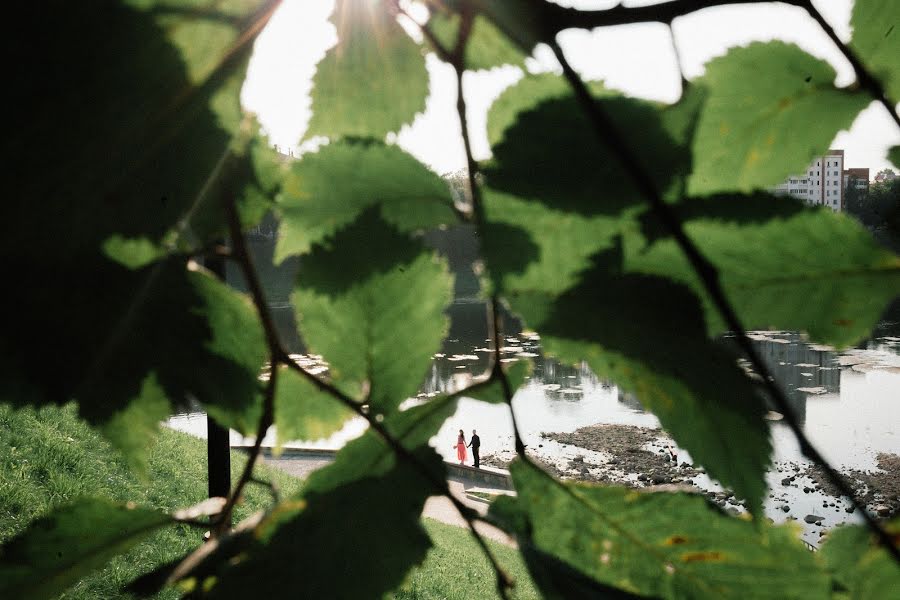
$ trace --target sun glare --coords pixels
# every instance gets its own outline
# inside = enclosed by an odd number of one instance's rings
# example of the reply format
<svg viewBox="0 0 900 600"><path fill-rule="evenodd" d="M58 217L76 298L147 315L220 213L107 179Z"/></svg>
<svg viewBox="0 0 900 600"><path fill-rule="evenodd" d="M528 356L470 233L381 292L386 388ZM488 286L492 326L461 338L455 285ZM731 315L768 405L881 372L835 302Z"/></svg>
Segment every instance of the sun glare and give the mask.
<svg viewBox="0 0 900 600"><path fill-rule="evenodd" d="M310 117L311 80L317 64L338 39L337 29L330 19L335 6L333 0L284 0L257 41L242 94L243 105L258 116L272 143L283 152L297 154L315 147L317 143L299 145ZM674 32L687 78L702 76L704 63L735 45L775 38L795 43L814 55L830 62L836 68L838 85L848 85L853 79L851 67L805 12L790 6L769 4L764 6L730 6L707 10L675 22ZM586 78L603 79L608 86L635 96L671 103L680 95L680 80L669 30L660 24L600 29L594 32L572 31L562 33L559 40L574 66ZM455 113L455 80L451 68L429 54L430 93L425 112L390 138L440 174L461 169L465 163L459 128ZM885 158L887 148L900 142L900 137L882 106L874 105L862 112L849 131L840 132L832 147L844 148L855 164L867 165L876 170L889 166ZM486 131L487 110L499 94L523 75L519 69L508 67L489 71L466 74L466 97L474 154L478 160L490 157ZM850 0L832 0L816 3L843 38L849 37ZM549 50L540 46L527 64L531 72L554 71L558 68ZM340 28L350 27L350 18L377 18L353 10L333 18ZM421 22L428 16L422 4L406 1L403 8ZM420 39L415 25L403 16L399 21L411 36ZM361 9L374 8L377 0L356 0L347 4ZM585 0L564 4L591 4Z"/></svg>

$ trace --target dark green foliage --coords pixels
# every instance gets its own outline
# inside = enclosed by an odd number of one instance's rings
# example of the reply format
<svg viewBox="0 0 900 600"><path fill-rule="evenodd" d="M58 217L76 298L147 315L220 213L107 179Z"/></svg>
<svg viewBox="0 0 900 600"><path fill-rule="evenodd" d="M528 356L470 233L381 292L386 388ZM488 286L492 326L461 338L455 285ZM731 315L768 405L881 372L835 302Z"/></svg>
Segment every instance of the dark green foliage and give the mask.
<svg viewBox="0 0 900 600"><path fill-rule="evenodd" d="M267 597L286 591L304 597L324 597L343 598L378 597L400 584L409 568L423 561L431 543L420 522L420 516L426 498L434 492L434 486L412 465L402 461L386 472L351 481L325 491L307 488L294 516L286 519L276 513L278 528L259 549L250 551L250 558L224 573L210 597L243 599L255 595ZM416 457L438 481L443 480L442 464L436 454L429 449L417 453ZM335 523L340 523L341 535L335 535Z"/></svg>
<svg viewBox="0 0 900 600"><path fill-rule="evenodd" d="M32 523L28 530L4 545L0 570L0 591L4 596L33 600L52 598L83 577L115 556L125 552L155 530L171 522L171 518L164 513L96 499L85 499L56 510L49 515Z"/></svg>
<svg viewBox="0 0 900 600"><path fill-rule="evenodd" d="M721 283L746 327L807 331L815 341L844 347L866 337L900 287L900 263L894 254L880 247L852 220L826 209L808 209L796 200L757 194L753 196L726 195L684 200L677 208L688 233L706 257L717 267ZM719 334L727 329L707 297L698 278L673 240L668 238L655 240L648 248L642 242L631 245L625 262L629 270L652 273L682 281L692 287L705 304L710 333ZM665 230L651 213L643 217L643 231L651 241ZM876 204L870 193L870 205Z"/></svg>
<svg viewBox="0 0 900 600"><path fill-rule="evenodd" d="M900 33L897 29L897 5L890 0L855 0L851 20L851 26L853 30L851 45L871 71L882 83L889 98L896 102L900 101L900 69L896 59L900 52Z"/></svg>
<svg viewBox="0 0 900 600"><path fill-rule="evenodd" d="M133 559L127 578L155 592L176 569L188 569L185 591L209 597L374 597L460 593L458 584L417 585L431 542L419 519L427 497L447 493L445 468L428 443L457 408L456 394L411 402L446 335L454 282L445 262L425 247L435 228L460 225L478 255L449 254L472 276L467 293L476 294L483 265L490 295L540 334L544 351L590 369L636 396L707 472L748 502L749 520L725 516L702 497L560 483L521 457L511 467L518 497L496 499L492 515L519 539L522 557L546 597L770 598L882 597L898 585L896 565L862 528L836 530L818 557L804 550L789 527L769 527L760 513L771 449L759 384L738 366L739 356L717 338L727 330L721 303L729 303L744 327L805 330L816 341L845 346L865 338L900 287L900 259L849 218L760 192L801 169L880 92L863 77L858 87L836 89L831 66L783 42L755 43L713 60L673 106L624 97L595 82L585 84L594 100L576 101L577 75L527 75L493 103L486 128L494 156L472 177L478 190L455 189L393 143L393 135L424 109L428 86L424 46L403 30L390 0L337 0L333 20L339 40L317 66L307 138L326 135L330 142L292 165L274 153L238 99L251 46L278 2L231 0L104 0L85 4L56 1L21 6L3 45L16 126L2 141L4 166L13 176L0 212L0 273L10 301L0 339L0 425L29 418L28 407L74 402L119 452L87 457L96 439L74 453L57 434L38 444L10 426L3 430L0 481L0 596L50 598L104 564ZM203 548L196 563L178 563L197 544L170 541L187 533L173 512L200 499L179 478L200 480L197 452L165 434L172 447L162 485L152 458L160 420L195 400L224 425L251 433L274 414L278 440L327 438L355 414L370 427L286 499ZM587 27L634 13L667 22L665 6L581 12L536 0L447 0L434 4L428 27L452 54L461 23L473 18L467 45L448 58L457 72L517 64L566 24ZM894 101L898 98L898 2L856 0L852 48ZM228 232L258 224L273 206L282 224L275 256L246 258L234 239L231 266L257 306L199 266ZM898 186L890 183L852 200L851 210L889 249L900 224ZM528 364L520 362L459 394L499 405L527 378ZM329 363L321 381L297 372L282 349L300 344ZM270 280L289 271L298 329L272 309L290 293ZM119 593L122 574L101 586L90 576L79 585L89 596ZM144 558L143 538L166 540L166 550ZM149 490L137 485L125 464L150 478ZM726 299L716 306L706 290L720 283ZM276 384L262 404L266 365ZM247 514L235 496L237 518Z"/></svg>
<svg viewBox="0 0 900 600"><path fill-rule="evenodd" d="M483 70L506 65L524 67L524 54L487 19L477 16L472 24L465 50L464 61L467 69L476 70ZM452 51L457 43L460 26L462 19L458 14L437 13L429 20L428 25L435 36L445 50Z"/></svg>
<svg viewBox="0 0 900 600"><path fill-rule="evenodd" d="M795 45L774 41L731 49L727 55L713 60L706 65L706 73L702 80L709 92L693 143L694 170L690 180L689 192L696 195L735 190L745 192L775 186L791 173L802 172L811 157L824 151L839 130L846 128L871 99L862 92L836 89L833 84L835 73L830 65L807 54Z"/></svg>
<svg viewBox="0 0 900 600"><path fill-rule="evenodd" d="M317 152L305 156L291 168L285 180L283 191L278 200L278 207L282 221L275 259L279 262L287 256L307 253L313 244L319 243L353 221L367 208L378 207L384 219L402 231L409 232L452 223L456 220L452 207L450 191L446 183L411 156L396 146L368 140L353 140L330 144Z"/></svg>
<svg viewBox="0 0 900 600"><path fill-rule="evenodd" d="M860 526L843 526L830 533L821 550L821 557L827 568L834 574L835 586L839 591L847 593L851 598L862 600L890 599L900 587L900 570L883 549L876 546L869 531ZM895 537L900 533L900 524L895 520L887 525L889 529Z"/></svg>
<svg viewBox="0 0 900 600"><path fill-rule="evenodd" d="M617 214L626 208L645 200L624 169L615 147L597 140L590 123L579 108L579 104L571 93L555 94L562 84L542 79L539 85L526 80L506 93L505 103L521 106L534 106L530 110L519 112L516 121L505 129L493 147L494 162L484 170L486 179L491 188L529 200L542 202L553 208L584 214ZM621 127L632 127L627 143L651 175L654 186L661 195L672 196L682 187L681 179L690 172L690 156L687 143L697 111L701 105L702 93L698 90L685 97L682 103L662 108L647 102L615 96L604 90L596 100L598 107ZM503 120L503 112L490 114L492 118ZM489 125L489 129L498 130L498 125ZM518 93L524 97L520 100L513 96ZM541 144L532 143L539 136Z"/></svg>
<svg viewBox="0 0 900 600"><path fill-rule="evenodd" d="M301 334L312 351L323 355L330 365L330 373L338 387L357 398L365 388L373 410L380 412L392 411L406 398L415 395L434 353L438 351L448 325L443 312L452 297L453 283L444 263L422 249L419 243L398 232L371 209L354 223L314 249L301 263L301 276L293 298Z"/></svg>
<svg viewBox="0 0 900 600"><path fill-rule="evenodd" d="M828 590L828 579L814 556L800 544L788 527L759 526L723 515L700 496L665 492L649 493L611 487L558 483L529 463L517 462L510 467L520 496L516 499L500 498L491 507L499 518L517 523L526 540L531 539L538 549L556 556L573 568L601 582L636 594L672 598L799 598L824 597Z"/></svg>

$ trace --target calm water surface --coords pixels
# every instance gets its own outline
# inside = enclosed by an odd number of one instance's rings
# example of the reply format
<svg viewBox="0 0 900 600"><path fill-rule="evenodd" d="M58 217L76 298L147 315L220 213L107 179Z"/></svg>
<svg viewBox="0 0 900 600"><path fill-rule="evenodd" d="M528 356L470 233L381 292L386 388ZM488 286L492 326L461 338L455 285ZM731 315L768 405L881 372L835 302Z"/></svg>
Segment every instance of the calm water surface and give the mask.
<svg viewBox="0 0 900 600"><path fill-rule="evenodd" d="M811 440L833 464L843 468L875 470L877 453L900 453L900 341L897 324L882 323L871 340L859 347L841 352L812 344L799 334L788 332L754 332L752 337L788 395L791 405ZM608 382L599 379L585 366L567 366L542 356L537 335L517 331L504 336L503 356L506 361L526 360L533 362L533 373L515 395L513 406L525 443L546 459L563 461L585 452L541 438L541 432L568 432L593 424L623 424L657 428L657 418L643 409L639 401ZM452 328L441 352L436 354L419 394L420 399L464 388L487 369L490 359L483 304L465 303L451 306ZM463 428L468 439L472 429L477 429L482 440L482 454L512 452L512 423L507 407L462 398L455 416L448 419L430 444L448 460L454 460L456 432ZM775 497L767 501L766 513L780 522L788 516L778 508L786 502L792 506L791 514L800 519L809 512L826 517L825 527L854 518L839 507L822 508L823 496L780 486L783 475L773 468L768 480ZM786 426L774 420L771 425L776 467L789 462L804 463L797 444ZM365 422L355 418L331 438L320 440L297 440L287 445L311 448L338 448L365 431ZM200 412L175 416L168 423L175 428L205 437L206 419ZM820 530L802 523L806 540L815 542ZM703 478L696 483L712 490L719 489L715 483ZM251 442L232 432L232 443ZM268 432L266 443L274 442L273 431Z"/></svg>

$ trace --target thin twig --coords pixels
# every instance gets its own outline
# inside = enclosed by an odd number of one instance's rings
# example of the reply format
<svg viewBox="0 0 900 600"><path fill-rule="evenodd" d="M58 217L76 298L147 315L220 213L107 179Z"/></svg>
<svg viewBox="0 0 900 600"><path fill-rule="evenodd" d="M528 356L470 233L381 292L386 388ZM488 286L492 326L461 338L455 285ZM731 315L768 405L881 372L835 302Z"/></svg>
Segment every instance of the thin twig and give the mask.
<svg viewBox="0 0 900 600"><path fill-rule="evenodd" d="M800 4L813 18L840 50L853 67L859 86L868 92L885 107L896 124L900 128L900 114L896 111L897 99L889 98L881 82L869 72L856 55L854 51L838 37L834 29L823 17L810 0L802 0Z"/></svg>
<svg viewBox="0 0 900 600"><path fill-rule="evenodd" d="M246 281L262 325L271 357L272 372L281 356L286 354L281 344L277 329L271 316L262 286L246 245L243 234L239 217L233 196L228 195L225 200L225 208L233 250L233 254L239 265Z"/></svg>
<svg viewBox="0 0 900 600"><path fill-rule="evenodd" d="M266 386L263 404L263 412L259 421L254 442L243 471L217 521L219 533L228 527L234 507L239 500L247 483L253 479L253 473L260 454L263 439L274 421L274 398L277 386L278 368L273 368Z"/></svg>
<svg viewBox="0 0 900 600"><path fill-rule="evenodd" d="M504 398L509 410L512 421L514 438L514 447L517 455L525 458L525 448L512 404L513 391L506 375L502 369L501 336L501 328L499 306L499 297L495 292L489 300L489 315L494 358L490 377L500 382Z"/></svg>
<svg viewBox="0 0 900 600"><path fill-rule="evenodd" d="M468 177L472 211L479 236L484 240L486 218L477 178L479 167L473 156L469 132L463 80L465 69L464 57L466 44L471 31L474 15L471 11L461 13L461 22L457 41L453 51L451 63L456 73L457 87L457 101L456 105L467 163ZM525 456L525 446L522 440L512 405L513 391L502 367L499 304L499 296L494 292L489 301L488 313L491 339L493 344L493 363L490 373L490 380L499 381L513 422L515 452L521 456Z"/></svg>
<svg viewBox="0 0 900 600"><path fill-rule="evenodd" d="M462 518L466 521L472 534L493 567L498 581L498 590L503 598L507 598L506 589L512 586L511 580L502 568L475 527L474 521L470 509L452 494L445 479L437 477L388 431L375 417L365 410L364 405L356 401L332 385L307 372L299 363L286 356L286 365L297 372L340 401L359 416L366 420L368 424L385 442L397 457L414 467L435 489L439 494L448 498Z"/></svg>
<svg viewBox="0 0 900 600"><path fill-rule="evenodd" d="M270 493L275 504L279 504L281 496L277 485L272 481L266 481L251 475L249 479L249 483L253 483L267 489Z"/></svg>
<svg viewBox="0 0 900 600"><path fill-rule="evenodd" d="M670 23L668 27L670 42L676 60L676 64L679 71L682 95L689 85L685 72L682 55L677 42L674 29Z"/></svg>
<svg viewBox="0 0 900 600"><path fill-rule="evenodd" d="M452 63L454 58L450 50L444 47L433 31L427 23L420 23L413 18L409 13L395 1L394 8L398 14L403 15L417 26L434 49L438 56L445 62Z"/></svg>
<svg viewBox="0 0 900 600"><path fill-rule="evenodd" d="M690 263L729 329L733 332L740 347L747 357L779 411L797 439L803 454L822 467L830 481L859 509L867 524L896 561L900 564L900 550L894 545L890 536L865 508L844 480L814 447L806 436L787 399L752 343L721 285L717 269L700 251L684 230L680 218L662 198L649 176L613 122L593 97L580 77L572 68L556 41L548 40L550 45L562 68L563 72L583 110L589 118L599 140L615 150L614 154L625 172L649 203L653 211L667 228Z"/></svg>

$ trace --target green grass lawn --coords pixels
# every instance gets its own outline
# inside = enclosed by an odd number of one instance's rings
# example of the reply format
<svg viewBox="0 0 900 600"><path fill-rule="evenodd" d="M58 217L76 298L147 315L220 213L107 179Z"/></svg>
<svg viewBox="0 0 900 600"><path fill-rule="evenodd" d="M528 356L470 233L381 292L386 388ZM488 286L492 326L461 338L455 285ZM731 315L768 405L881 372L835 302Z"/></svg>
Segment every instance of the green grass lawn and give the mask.
<svg viewBox="0 0 900 600"><path fill-rule="evenodd" d="M206 498L206 442L165 428L151 453L149 472L143 479L133 475L101 436L78 419L72 407L14 411L0 404L0 541L5 541L23 530L31 521L58 505L87 494L167 510L188 506ZM413 570L405 584L392 596L399 600L484 597L495 597L493 572L466 530L427 520L425 525L435 544L424 564ZM152 537L70 589L62 598L84 600L130 598L120 589L141 574L181 556L199 544L199 529L174 525ZM521 560L514 549L490 543L502 563L518 583L516 598L538 598ZM271 495L266 488L250 485L245 503L237 508L236 521L271 504ZM273 482L284 496L298 491L300 481L271 468L259 467L256 472L262 479ZM236 479L245 461L242 454L232 454L232 476ZM165 590L158 598L178 598L175 590Z"/></svg>

